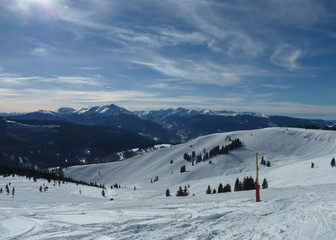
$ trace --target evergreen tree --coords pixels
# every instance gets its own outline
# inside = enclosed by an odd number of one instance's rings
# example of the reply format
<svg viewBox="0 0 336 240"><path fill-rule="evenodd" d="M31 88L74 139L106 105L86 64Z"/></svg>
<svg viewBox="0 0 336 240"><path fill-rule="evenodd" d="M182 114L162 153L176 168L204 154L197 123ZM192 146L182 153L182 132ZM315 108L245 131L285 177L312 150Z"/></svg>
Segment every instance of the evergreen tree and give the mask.
<svg viewBox="0 0 336 240"><path fill-rule="evenodd" d="M209 159L209 155L208 152L205 152L204 154L203 161L205 161Z"/></svg>
<svg viewBox="0 0 336 240"><path fill-rule="evenodd" d="M268 183L265 177L262 184L262 189L264 189L268 188Z"/></svg>
<svg viewBox="0 0 336 240"><path fill-rule="evenodd" d="M202 155L200 154L198 155L197 156L196 164L202 161Z"/></svg>
<svg viewBox="0 0 336 240"><path fill-rule="evenodd" d="M216 189L213 189L213 194L216 194Z"/></svg>
<svg viewBox="0 0 336 240"><path fill-rule="evenodd" d="M191 156L187 153L185 153L183 157L185 160L190 161L191 160Z"/></svg>
<svg viewBox="0 0 336 240"><path fill-rule="evenodd" d="M181 165L180 173L182 173L186 171L186 168L184 164L182 167Z"/></svg>
<svg viewBox="0 0 336 240"><path fill-rule="evenodd" d="M223 191L224 189L224 192L231 192L231 188L230 184L228 184L224 187Z"/></svg>
<svg viewBox="0 0 336 240"><path fill-rule="evenodd" d="M223 185L220 183L218 189L217 193L218 192L219 193L223 193L224 191Z"/></svg>
<svg viewBox="0 0 336 240"><path fill-rule="evenodd" d="M2 187L1 189L0 187L0 193L4 192L3 191Z"/></svg>
<svg viewBox="0 0 336 240"><path fill-rule="evenodd" d="M256 184L253 178L251 176L249 177L245 177L243 180L243 190L250 190L255 189L255 184Z"/></svg>
<svg viewBox="0 0 336 240"><path fill-rule="evenodd" d="M188 196L189 194L189 192L187 190L187 186L185 186L183 192L183 196Z"/></svg>
<svg viewBox="0 0 336 240"><path fill-rule="evenodd" d="M267 161L267 167L271 167L270 161Z"/></svg>
<svg viewBox="0 0 336 240"><path fill-rule="evenodd" d="M240 181L239 182L239 178L237 178L235 182L234 191L241 191L242 189L242 185Z"/></svg>
<svg viewBox="0 0 336 240"><path fill-rule="evenodd" d="M262 165L266 165L266 163L263 156L262 155L261 164Z"/></svg>
<svg viewBox="0 0 336 240"><path fill-rule="evenodd" d="M189 195L189 191L188 193L187 189L186 185L184 189L183 190L181 186L180 185L178 192L177 190L176 196L188 196Z"/></svg>
<svg viewBox="0 0 336 240"><path fill-rule="evenodd" d="M170 190L168 188L166 191L166 197L172 196L170 194Z"/></svg>
<svg viewBox="0 0 336 240"><path fill-rule="evenodd" d="M209 184L208 187L206 191L206 194L211 194L211 188Z"/></svg>
<svg viewBox="0 0 336 240"><path fill-rule="evenodd" d="M102 191L102 196L105 197L106 197L105 194L104 188Z"/></svg>
<svg viewBox="0 0 336 240"><path fill-rule="evenodd" d="M332 158L331 163L331 167L335 167L335 158Z"/></svg>
<svg viewBox="0 0 336 240"><path fill-rule="evenodd" d="M176 196L183 196L183 191L181 186L180 185L178 192L177 190Z"/></svg>

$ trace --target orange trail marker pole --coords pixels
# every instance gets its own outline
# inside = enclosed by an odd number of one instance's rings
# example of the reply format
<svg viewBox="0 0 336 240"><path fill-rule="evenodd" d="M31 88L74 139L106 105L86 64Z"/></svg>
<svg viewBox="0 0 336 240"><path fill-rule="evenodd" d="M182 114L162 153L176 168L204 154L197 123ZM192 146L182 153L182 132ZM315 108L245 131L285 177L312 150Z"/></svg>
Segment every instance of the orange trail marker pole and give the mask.
<svg viewBox="0 0 336 240"><path fill-rule="evenodd" d="M258 153L256 153L256 202L260 202L260 187L258 177Z"/></svg>

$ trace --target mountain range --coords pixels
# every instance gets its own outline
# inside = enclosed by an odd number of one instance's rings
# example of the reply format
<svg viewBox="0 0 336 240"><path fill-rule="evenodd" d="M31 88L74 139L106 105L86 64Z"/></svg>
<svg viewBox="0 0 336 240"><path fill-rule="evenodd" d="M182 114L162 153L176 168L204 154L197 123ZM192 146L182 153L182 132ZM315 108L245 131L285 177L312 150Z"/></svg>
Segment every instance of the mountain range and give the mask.
<svg viewBox="0 0 336 240"><path fill-rule="evenodd" d="M124 108L112 104L92 107L86 107L79 110L64 107L54 111L47 111L43 110L29 113L12 115L7 118L19 120L43 120L52 121L57 120L86 125L102 126L106 126L123 129L133 132L152 139L159 142L173 142L171 143L185 142L200 136L214 133L231 131L257 129L278 126L288 127L293 126L300 126L302 127L314 125L320 127L334 125L336 121L330 121L314 119L306 119L283 116L279 116L254 113L239 113L231 111L195 110L191 110L183 108L171 109L165 109L150 111L130 111Z"/></svg>
<svg viewBox="0 0 336 240"><path fill-rule="evenodd" d="M115 161L130 157L141 152L129 151L135 148L147 148L159 143L175 143L185 142L209 134L242 130L248 130L279 126L287 127L294 126L315 126L320 127L334 125L334 121L304 119L282 116L269 116L264 114L250 113L238 113L230 111L190 110L183 108L158 110L154 111L136 111L132 112L124 108L112 104L102 106L88 107L78 110L64 107L54 111L47 111L43 110L22 114L10 114L0 119L0 160L3 165L18 166L31 168L35 167L41 168Z"/></svg>

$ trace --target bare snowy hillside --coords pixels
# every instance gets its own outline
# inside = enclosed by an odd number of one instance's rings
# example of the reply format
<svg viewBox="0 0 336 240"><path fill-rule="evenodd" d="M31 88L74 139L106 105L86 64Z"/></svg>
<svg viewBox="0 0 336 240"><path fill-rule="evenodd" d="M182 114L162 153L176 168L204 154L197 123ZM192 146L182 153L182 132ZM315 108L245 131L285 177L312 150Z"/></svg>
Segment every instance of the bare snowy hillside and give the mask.
<svg viewBox="0 0 336 240"><path fill-rule="evenodd" d="M65 174L76 179L101 183L108 185L119 183L128 187L135 186L139 189L158 190L156 195L161 195L164 188L172 186L175 190L179 185L190 184L198 180L205 186L211 183L227 182L232 185L237 177L255 176L255 155L257 151L261 159L262 155L266 161L270 161L272 167L260 166L260 179L266 177L272 187L281 187L301 185L310 185L315 183L316 179L320 179L320 183L336 183L336 179L329 176L335 171L330 166L330 161L336 153L336 132L287 128L269 128L265 129L214 134L201 137L186 143L155 151L145 155L139 156L120 162L82 166L77 166L66 169ZM231 151L227 154L214 157L211 164L207 161L192 165L192 163L183 159L183 154L195 151L197 155L203 153L204 149L209 150L217 145L227 145L237 137L244 143L242 147ZM152 185L149 181L159 176L159 181ZM186 172L180 173L181 165L186 165ZM315 163L315 169L310 169L311 161Z"/></svg>

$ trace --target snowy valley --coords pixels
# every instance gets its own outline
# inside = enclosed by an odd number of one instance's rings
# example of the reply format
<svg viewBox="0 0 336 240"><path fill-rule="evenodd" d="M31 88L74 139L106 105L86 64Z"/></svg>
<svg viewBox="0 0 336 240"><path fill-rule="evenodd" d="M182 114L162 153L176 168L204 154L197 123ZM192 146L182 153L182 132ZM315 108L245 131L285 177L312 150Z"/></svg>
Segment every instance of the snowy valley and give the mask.
<svg viewBox="0 0 336 240"><path fill-rule="evenodd" d="M105 185L105 197L102 196L102 189L69 183L59 184L39 179L35 182L22 177L12 176L0 179L0 187L4 188L11 181L10 188L15 187L15 195L4 193L0 194L0 234L3 239L336 239L336 187L335 168L331 167L331 159L336 156L336 131L311 130L290 128L267 128L265 129L220 133L203 136L182 144L169 146L118 162L70 167L64 170L64 175L76 179ZM259 184L265 177L268 182L268 189L261 189L261 203L255 203L255 190L234 192L235 179L251 176L255 179L256 151L259 155ZM231 150L228 154L222 154L196 164L183 158L185 153L203 154L218 145L222 146L230 144L234 139L239 139L243 143L242 147ZM217 189L220 183L231 185L232 192L211 194L206 194L206 189L210 185L212 189ZM180 186L187 186L189 195L185 197L175 196ZM261 156L270 163L270 167L260 165ZM44 184L49 187L48 191L40 192L38 187ZM172 196L166 198L165 189L169 189ZM186 172L180 173L182 165L186 166ZM313 161L315 168L310 168ZM113 187L116 183L119 188Z"/></svg>

